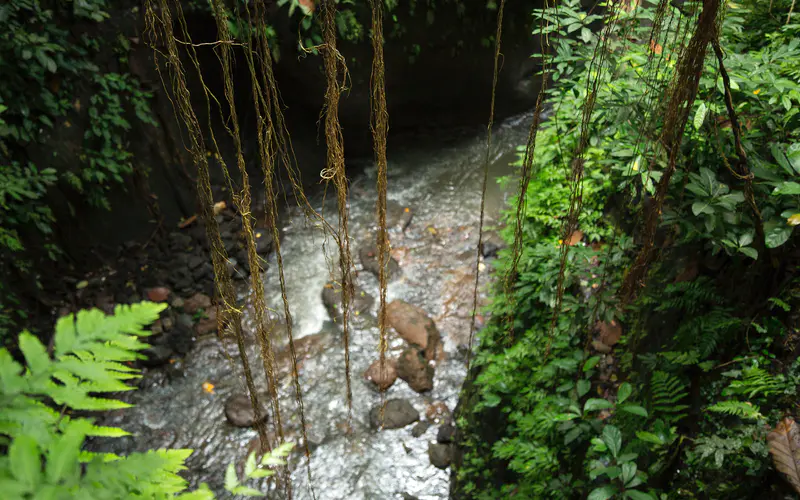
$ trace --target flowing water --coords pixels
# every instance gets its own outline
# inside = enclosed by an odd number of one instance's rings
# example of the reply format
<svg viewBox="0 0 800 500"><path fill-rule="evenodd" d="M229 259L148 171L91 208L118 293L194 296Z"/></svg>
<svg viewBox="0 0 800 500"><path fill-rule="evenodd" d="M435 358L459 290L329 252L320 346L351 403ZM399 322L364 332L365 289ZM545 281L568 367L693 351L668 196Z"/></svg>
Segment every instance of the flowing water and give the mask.
<svg viewBox="0 0 800 500"><path fill-rule="evenodd" d="M345 400L344 363L340 327L332 323L320 297L338 262L336 245L318 227L304 220L299 210L288 210L282 243L287 290L293 321L308 435L313 493L317 499L391 499L409 495L422 499L443 499L448 497L449 473L430 464L427 445L436 438L435 422L420 438L411 436L411 427L377 432L369 427L368 411L381 402L380 395L361 375L378 356L377 279L359 266L358 249L364 241L375 241L375 166L350 162L358 173L351 178L350 231L358 284L376 299L370 313L354 318L350 348L353 388L352 433L346 434L348 414ZM387 392L387 398L405 398L425 417L429 404L443 401L452 412L465 374L465 347L468 342L485 142L485 135L480 129L429 134L398 139L389 160L388 198L393 207L389 218L414 216L405 231L396 228L391 231L392 254L402 268L400 277L388 285L388 300L401 299L422 308L434 319L444 341L446 358L436 366L433 391L419 395L398 379ZM194 449L186 476L193 486L206 482L222 498L227 497L222 485L227 463L241 464L257 438L255 430L232 427L224 418L225 399L244 390L235 350L221 345L216 338L201 338L185 359L167 367L146 373L140 389L125 395L135 407L110 414L104 424L121 426L134 435L101 444L107 450L123 453L165 447ZM530 116L517 116L498 125L494 134L486 203L487 225L495 225L509 192L498 185L495 179L513 173L516 145L524 144ZM288 440L300 442L299 419L283 326L275 329L281 413ZM299 452L290 458L294 498L312 498L305 457ZM284 316L274 255L266 275L267 296L275 318ZM310 200L335 225L335 196L330 192ZM265 387L262 365L255 343L250 337L248 354L259 387ZM405 342L391 334L390 357L400 353ZM246 307L246 331L253 332L252 308ZM239 297L247 303L249 290L243 285ZM281 498L274 490L269 497Z"/></svg>

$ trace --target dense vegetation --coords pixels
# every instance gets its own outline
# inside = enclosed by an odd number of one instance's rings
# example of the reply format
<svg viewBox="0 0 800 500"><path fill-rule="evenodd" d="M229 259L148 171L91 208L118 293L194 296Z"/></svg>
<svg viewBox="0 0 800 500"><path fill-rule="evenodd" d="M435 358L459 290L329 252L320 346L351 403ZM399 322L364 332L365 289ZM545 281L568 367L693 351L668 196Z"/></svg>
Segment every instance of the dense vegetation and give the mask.
<svg viewBox="0 0 800 500"><path fill-rule="evenodd" d="M510 294L498 285L491 308L494 319L484 331L459 413L464 455L453 485L458 498L633 498L781 498L791 491L772 466L766 436L784 417L794 415L800 372L797 344L800 280L797 274L800 204L800 27L788 14L792 2L747 0L725 3L719 40L757 205L763 222L764 241L759 241L757 221L746 199L745 180L732 167L738 159L718 58L709 46L698 95L683 137L677 172L672 177L657 237L658 258L636 300L622 308L617 291L641 241L641 224L668 160L654 144L664 123L664 92L674 73L677 44L691 36L693 3L670 7L661 21L648 3L623 9L602 45L592 25L601 21L600 11L588 14L573 0L547 12L535 11L552 42L553 81L546 100L551 114L538 133L534 177L525 193L524 248ZM578 235L572 235L561 313L551 328L556 300L562 223L570 203L570 164L581 134L581 113L587 101L587 82L600 75L595 107L589 126ZM496 273L503 278L512 262L510 249L496 261ZM515 225L515 210L507 214L509 242ZM650 41L654 19L663 36Z"/></svg>

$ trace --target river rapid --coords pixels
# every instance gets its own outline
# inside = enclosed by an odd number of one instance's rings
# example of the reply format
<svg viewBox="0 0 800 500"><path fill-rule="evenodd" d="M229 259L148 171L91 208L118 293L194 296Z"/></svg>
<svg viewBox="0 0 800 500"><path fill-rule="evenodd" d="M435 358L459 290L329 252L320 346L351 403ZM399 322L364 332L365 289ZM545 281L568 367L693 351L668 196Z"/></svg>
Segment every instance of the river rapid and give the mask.
<svg viewBox="0 0 800 500"><path fill-rule="evenodd" d="M351 247L357 274L356 283L376 299L369 312L352 319L350 351L353 393L352 432L346 434L348 414L345 398L345 375L341 328L332 322L320 294L339 264L336 245L317 224L306 221L298 208L289 207L283 220L282 254L296 346L311 459L311 486L305 457L298 451L289 460L294 498L324 500L344 499L361 500L404 498L447 499L450 472L432 466L427 453L443 417L437 417L420 437L411 435L412 425L400 429L377 431L369 427L369 410L382 401L379 392L361 375L378 357L377 299L379 295L377 278L361 268L358 253L363 244L375 241L376 170L371 160L348 160L352 172L349 203ZM423 309L435 322L444 342L445 359L436 364L433 391L418 395L400 378L386 392L387 399L406 398L425 421L430 405L443 403L453 411L465 373L465 352L468 341L485 147L485 130L475 129L421 133L397 138L389 158L388 191L390 222L411 220L403 231L401 223L391 230L392 253L402 272L388 287L388 300L400 299ZM205 482L222 498L230 497L223 489L224 470L229 463L241 464L258 437L254 429L234 427L227 422L224 411L226 399L245 390L234 347L222 346L215 336L199 338L185 358L167 366L146 372L138 390L123 395L135 407L109 414L102 423L122 427L133 435L98 443L98 448L123 453L166 447L194 449L185 475L193 487ZM494 131L486 203L486 226L495 226L514 182L505 190L495 180L514 173L515 148L525 142L530 116L522 115L500 122ZM298 408L286 345L282 303L274 254L265 275L267 300L278 325L274 331L281 412L287 440L301 442ZM252 339L253 317L248 288L241 282L239 295L244 304L250 363L267 407L266 384L256 342ZM335 194L332 187L310 198L312 204L336 227ZM390 330L390 356L398 356L406 343ZM486 285L490 262L482 266L482 289ZM269 491L269 498L283 498L283 492Z"/></svg>

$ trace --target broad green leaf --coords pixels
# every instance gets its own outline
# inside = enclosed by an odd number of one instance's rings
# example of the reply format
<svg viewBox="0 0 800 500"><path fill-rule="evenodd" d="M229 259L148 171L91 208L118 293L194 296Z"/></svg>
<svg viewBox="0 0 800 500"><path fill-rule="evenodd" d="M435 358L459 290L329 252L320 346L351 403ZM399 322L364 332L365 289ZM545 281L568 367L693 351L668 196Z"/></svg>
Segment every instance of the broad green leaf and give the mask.
<svg viewBox="0 0 800 500"><path fill-rule="evenodd" d="M255 459L256 452L251 452L248 456L245 463L244 470L245 476L251 477L253 472L257 469L256 457Z"/></svg>
<svg viewBox="0 0 800 500"><path fill-rule="evenodd" d="M693 122L695 129L698 130L702 127L707 113L707 108L705 103L701 102L695 114Z"/></svg>
<svg viewBox="0 0 800 500"><path fill-rule="evenodd" d="M581 398L586 394L588 393L591 388L591 382L587 380L583 379L585 380L580 380L577 384L577 389L578 397Z"/></svg>
<svg viewBox="0 0 800 500"><path fill-rule="evenodd" d="M656 500L656 498L648 493L637 490L626 490L625 493L626 497L635 500Z"/></svg>
<svg viewBox="0 0 800 500"><path fill-rule="evenodd" d="M584 364L583 368L583 372L587 372L588 371L598 364L600 360L600 356L594 356L587 359L587 360Z"/></svg>
<svg viewBox="0 0 800 500"><path fill-rule="evenodd" d="M751 247L742 247L738 249L738 251L751 258L754 260L758 260L758 252L755 248Z"/></svg>
<svg viewBox="0 0 800 500"><path fill-rule="evenodd" d="M229 463L226 469L225 475L224 486L227 491L232 491L240 484L236 472L234 463Z"/></svg>
<svg viewBox="0 0 800 500"><path fill-rule="evenodd" d="M74 475L79 473L78 466L78 457L84 440L92 425L89 421L81 419L70 421L64 433L51 444L47 452L46 469L47 478L49 483L58 483Z"/></svg>
<svg viewBox="0 0 800 500"><path fill-rule="evenodd" d="M770 221L764 225L766 245L769 248L775 248L780 246L787 242L793 230L793 227L779 222L775 223Z"/></svg>
<svg viewBox="0 0 800 500"><path fill-rule="evenodd" d="M692 211L695 216L700 216L698 215L704 214L713 215L715 211L709 202L705 201L697 201L692 204Z"/></svg>
<svg viewBox="0 0 800 500"><path fill-rule="evenodd" d="M602 439L614 457L617 457L622 446L622 435L620 429L613 425L606 425L603 430Z"/></svg>
<svg viewBox="0 0 800 500"><path fill-rule="evenodd" d="M35 337L26 331L19 335L19 346L25 358L28 367L34 375L44 373L50 365L51 360L44 345Z"/></svg>
<svg viewBox="0 0 800 500"><path fill-rule="evenodd" d="M633 390L631 384L626 382L621 384L618 390L617 395L617 403L623 403L631 394Z"/></svg>
<svg viewBox="0 0 800 500"><path fill-rule="evenodd" d="M122 437L131 435L132 434L120 428L107 426L92 426L91 430L86 434L91 436L106 437Z"/></svg>
<svg viewBox="0 0 800 500"><path fill-rule="evenodd" d="M648 414L647 410L641 406L628 404L626 405L621 405L617 408L622 411L640 416L647 418Z"/></svg>
<svg viewBox="0 0 800 500"><path fill-rule="evenodd" d="M586 401L584 408L584 413L586 412L607 409L614 407L612 403L605 399L595 398L591 398Z"/></svg>
<svg viewBox="0 0 800 500"><path fill-rule="evenodd" d="M287 463L279 457L268 454L261 459L261 464L267 466L279 466L284 465Z"/></svg>
<svg viewBox="0 0 800 500"><path fill-rule="evenodd" d="M788 174L792 175L793 171L792 167L782 149L777 143L773 143L769 146L773 157L776 161Z"/></svg>
<svg viewBox="0 0 800 500"><path fill-rule="evenodd" d="M13 440L8 452L9 460L13 476L22 483L29 487L33 487L39 482L41 474L41 462L39 449L35 440L31 436L22 435Z"/></svg>
<svg viewBox="0 0 800 500"><path fill-rule="evenodd" d="M275 474L275 472L269 469L261 468L256 468L249 477L254 478L260 478L269 477Z"/></svg>
<svg viewBox="0 0 800 500"><path fill-rule="evenodd" d="M611 485L606 485L595 489L588 495L587 500L606 500L612 497L617 491L615 487Z"/></svg>
<svg viewBox="0 0 800 500"><path fill-rule="evenodd" d="M241 495L249 497L261 497L265 496L265 494L253 488L246 486L243 485L235 487L231 492L236 495Z"/></svg>
<svg viewBox="0 0 800 500"><path fill-rule="evenodd" d="M786 155L789 162L796 172L798 174L800 174L800 143L795 143L790 146L787 149Z"/></svg>
<svg viewBox="0 0 800 500"><path fill-rule="evenodd" d="M0 390L3 394L8 395L16 394L21 391L27 386L26 379L20 375L23 369L21 365L17 363L6 349L0 349Z"/></svg>
<svg viewBox="0 0 800 500"><path fill-rule="evenodd" d="M622 465L622 469L621 480L623 485L627 485L634 477L638 468L634 462L627 462Z"/></svg>
<svg viewBox="0 0 800 500"><path fill-rule="evenodd" d="M774 189L773 195L800 195L800 183L796 182L784 182Z"/></svg>

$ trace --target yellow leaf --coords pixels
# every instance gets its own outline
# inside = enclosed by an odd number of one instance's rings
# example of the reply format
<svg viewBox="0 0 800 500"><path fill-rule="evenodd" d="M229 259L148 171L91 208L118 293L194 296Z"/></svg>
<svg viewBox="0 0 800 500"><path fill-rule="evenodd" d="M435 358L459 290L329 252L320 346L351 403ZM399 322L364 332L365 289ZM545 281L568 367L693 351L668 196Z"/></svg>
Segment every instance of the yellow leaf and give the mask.
<svg viewBox="0 0 800 500"><path fill-rule="evenodd" d="M757 89L753 91L753 94L756 95L760 94L761 90L762 89Z"/></svg>
<svg viewBox="0 0 800 500"><path fill-rule="evenodd" d="M794 226L800 225L800 213L798 213L788 217L787 221L789 225Z"/></svg>
<svg viewBox="0 0 800 500"><path fill-rule="evenodd" d="M214 390L215 386L209 382L202 383L202 387L203 391L209 394L214 394Z"/></svg>

